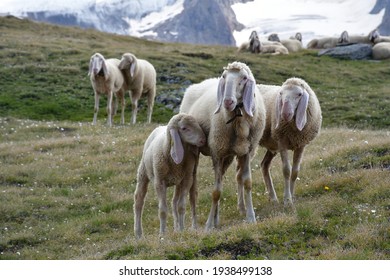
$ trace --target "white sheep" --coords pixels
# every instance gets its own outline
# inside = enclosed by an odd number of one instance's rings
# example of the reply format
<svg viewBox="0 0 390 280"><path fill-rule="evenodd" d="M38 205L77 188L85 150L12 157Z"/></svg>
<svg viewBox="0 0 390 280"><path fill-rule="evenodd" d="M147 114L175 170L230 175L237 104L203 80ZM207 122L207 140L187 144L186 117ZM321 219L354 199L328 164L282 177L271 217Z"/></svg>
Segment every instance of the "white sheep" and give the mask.
<svg viewBox="0 0 390 280"><path fill-rule="evenodd" d="M347 35L348 35L345 31L338 37L325 37L317 39L318 38L313 39L307 44L307 48L310 49L324 49L333 48L340 44L348 43L347 40Z"/></svg>
<svg viewBox="0 0 390 280"><path fill-rule="evenodd" d="M296 52L297 52L303 49L302 42L302 36L300 32L296 33L295 37L291 37L290 39L286 39L280 40L279 36L275 33L269 35L268 40L270 41L279 42L287 49L289 53Z"/></svg>
<svg viewBox="0 0 390 280"><path fill-rule="evenodd" d="M266 126L262 137L259 144L267 149L267 151L261 163L262 170L264 181L270 196L270 200L276 202L278 201L273 185L270 173L271 162L278 152L280 152L283 165L283 173L285 182L284 197L284 205L293 205L294 188L303 154L305 146L317 136L320 130L322 119L320 104L314 92L304 80L297 78L290 78L285 81L282 86L258 85L257 86L263 97L266 110ZM288 150L293 150L293 164L291 168L288 157Z"/></svg>
<svg viewBox="0 0 390 280"><path fill-rule="evenodd" d="M375 39L380 37L379 33L376 28L367 35L354 35L350 36L347 31L343 31L342 35L341 33L341 38L343 38L343 43L351 43L349 44L361 43L373 45L375 41Z"/></svg>
<svg viewBox="0 0 390 280"><path fill-rule="evenodd" d="M155 69L152 64L145 60L139 59L134 55L130 53L126 53L122 55L122 57L119 66L125 78L126 87L130 92L130 96L132 104L132 118L131 120L132 124L136 124L136 119L138 108L138 101L142 96L146 96L148 105L147 114L148 115L147 120L150 124L151 120L156 92L156 73Z"/></svg>
<svg viewBox="0 0 390 280"><path fill-rule="evenodd" d="M238 194L238 208L242 214L246 214L246 221L255 223L255 215L253 207L251 190L252 184L250 162L255 153L265 125L265 112L262 98L255 86L255 80L250 69L246 64L239 62L234 62L225 67L221 78L208 79L198 84L192 85L186 90L181 105L180 112L184 112L194 116L207 136L207 145L199 150L204 154L212 158L215 176L215 186L212 195L212 205L206 225L206 231L218 226L219 220L219 201L221 196L223 176L235 157L237 161L237 171L236 175Z"/></svg>
<svg viewBox="0 0 390 280"><path fill-rule="evenodd" d="M192 210L192 219L193 227L196 227L196 213L195 209L196 197L196 168L198 163L199 153L198 147L203 146L206 142L206 138L204 133L195 118L186 114L179 114L172 117L167 126L162 126L155 129L150 135L146 141L144 146L142 158L138 168L137 179L137 184L134 196L134 230L137 238L142 237L142 215L145 198L149 181L153 182L157 193L159 204L160 230L160 234L164 234L166 230L167 210L167 205L166 190L168 186L175 185L175 191L172 203L175 230L184 230L185 199L191 187L190 202Z"/></svg>
<svg viewBox="0 0 390 280"><path fill-rule="evenodd" d="M96 53L91 56L89 66L89 70L88 74L94 91L95 100L94 111L93 124L96 125L99 105L100 94L107 94L107 124L112 127L112 119L117 107L119 97L121 100L121 124L124 124L124 109L125 105L124 96L124 78L118 67L120 62L119 60L114 58L110 59L106 59L100 53ZM114 107L112 101L114 94L117 99Z"/></svg>
<svg viewBox="0 0 390 280"><path fill-rule="evenodd" d="M282 44L265 44L262 42L261 41L260 49L260 53L263 54L270 53L274 55L285 54L289 54L289 50Z"/></svg>
<svg viewBox="0 0 390 280"><path fill-rule="evenodd" d="M378 60L390 59L390 42L382 42L375 44L372 48L372 55L373 59Z"/></svg>

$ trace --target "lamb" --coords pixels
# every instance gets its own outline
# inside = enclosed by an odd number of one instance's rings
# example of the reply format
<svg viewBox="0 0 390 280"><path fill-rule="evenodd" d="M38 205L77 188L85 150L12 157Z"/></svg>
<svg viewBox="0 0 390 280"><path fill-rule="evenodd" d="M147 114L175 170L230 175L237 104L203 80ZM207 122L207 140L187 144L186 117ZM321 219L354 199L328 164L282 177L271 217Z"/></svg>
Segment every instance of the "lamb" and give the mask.
<svg viewBox="0 0 390 280"><path fill-rule="evenodd" d="M267 151L261 163L261 167L265 184L269 193L270 200L274 202L278 201L273 185L270 173L271 162L278 152L280 152L283 165L283 173L285 181L284 198L284 204L287 206L293 206L293 201L295 182L297 178L305 146L319 134L322 122L321 108L318 100L314 92L304 80L297 78L290 78L285 81L282 86L257 85L258 89L261 93L264 99L267 115L264 133L260 141L260 145L266 148ZM288 150L293 150L293 164L291 168L288 157Z"/></svg>
<svg viewBox="0 0 390 280"><path fill-rule="evenodd" d="M208 144L200 149L202 155L211 156L215 175L215 185L212 195L212 205L206 225L206 230L210 230L219 224L219 201L221 196L223 176L235 157L237 161L237 167L236 178L238 187L238 208L242 214L246 214L246 221L254 223L256 219L252 202L252 184L250 162L255 153L262 135L265 122L265 112L262 98L255 86L255 80L250 69L246 64L239 62L234 62L225 67L221 78L208 79L198 84L192 85L186 90L181 105L180 112L188 113L196 118L206 135ZM244 189L246 194L244 203Z"/></svg>
<svg viewBox="0 0 390 280"><path fill-rule="evenodd" d="M264 54L266 53L270 53L274 55L283 54L289 54L289 50L284 46L281 44L265 44L261 43L260 48L260 53Z"/></svg>
<svg viewBox="0 0 390 280"><path fill-rule="evenodd" d="M390 59L390 42L382 42L374 45L372 49L372 55L373 59L378 60Z"/></svg>
<svg viewBox="0 0 390 280"><path fill-rule="evenodd" d="M100 94L107 94L107 124L112 127L112 119L117 107L119 97L121 100L121 105L122 109L121 114L121 124L124 124L124 110L125 106L124 95L125 88L124 87L124 78L121 72L118 67L120 62L118 59L105 59L104 56L99 53L96 53L91 56L89 66L89 70L88 74L94 91L95 101L94 110L93 125L96 125L98 112L99 108L99 104ZM113 107L112 99L114 94L117 98L116 100L115 107Z"/></svg>
<svg viewBox="0 0 390 280"><path fill-rule="evenodd" d="M204 133L195 118L186 114L177 114L171 118L167 126L162 126L155 129L150 135L146 141L144 146L142 158L138 169L137 178L137 184L134 196L134 216L135 218L134 231L137 238L141 237L143 233L142 224L142 215L145 198L149 181L152 181L156 189L159 202L160 234L164 234L166 230L167 209L166 192L167 187L171 185L175 185L175 191L172 203L175 230L184 230L185 202L185 198L191 188L190 200L192 211L193 227L196 227L196 214L195 209L196 195L196 171L199 155L198 149L206 143L206 138Z"/></svg>
<svg viewBox="0 0 390 280"><path fill-rule="evenodd" d="M302 42L302 37L301 33L297 32L295 36L289 39L280 40L278 35L275 33L269 35L268 40L271 41L279 42L285 47L286 47L289 53L296 52L297 52L303 49Z"/></svg>
<svg viewBox="0 0 390 280"><path fill-rule="evenodd" d="M131 123L134 124L136 123L136 119L138 108L138 100L143 96L147 96L147 100L148 106L147 113L148 117L147 119L149 124L151 120L156 92L156 73L155 69L152 64L145 60L141 59L137 59L136 56L130 53L126 53L122 55L122 57L119 66L125 78L126 88L131 91L130 96L132 104L132 114Z"/></svg>

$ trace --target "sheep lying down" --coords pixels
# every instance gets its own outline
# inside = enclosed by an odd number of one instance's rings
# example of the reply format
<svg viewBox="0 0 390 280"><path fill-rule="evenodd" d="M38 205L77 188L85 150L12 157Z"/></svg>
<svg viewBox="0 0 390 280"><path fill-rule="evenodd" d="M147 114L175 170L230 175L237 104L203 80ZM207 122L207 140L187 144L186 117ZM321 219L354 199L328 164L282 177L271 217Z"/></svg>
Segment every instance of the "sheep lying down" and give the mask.
<svg viewBox="0 0 390 280"><path fill-rule="evenodd" d="M186 195L190 192L190 202L192 210L192 219L193 227L196 227L196 216L195 205L197 192L196 185L196 172L199 156L199 147L203 146L206 142L205 134L193 116L182 113L172 117L167 126L162 126L155 129L150 135L145 143L142 158L138 169L136 190L134 196L134 210L135 222L134 229L136 237L140 238L143 233L141 220L145 197L147 192L148 183L151 181L155 186L159 202L160 234L164 234L166 230L167 210L167 202L166 195L167 187L171 185L176 185L172 205L175 230L184 230L185 202Z"/></svg>

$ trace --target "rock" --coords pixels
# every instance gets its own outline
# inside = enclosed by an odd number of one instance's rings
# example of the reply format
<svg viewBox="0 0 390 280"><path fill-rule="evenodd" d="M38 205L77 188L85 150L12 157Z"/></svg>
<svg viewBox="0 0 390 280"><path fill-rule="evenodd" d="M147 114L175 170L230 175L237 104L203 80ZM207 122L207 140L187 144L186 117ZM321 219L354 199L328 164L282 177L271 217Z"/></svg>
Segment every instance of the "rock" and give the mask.
<svg viewBox="0 0 390 280"><path fill-rule="evenodd" d="M319 51L318 55L320 56L325 55L330 56L336 58L344 59L357 60L371 59L372 57L372 46L368 44L364 44L358 43L360 44L354 44L338 46L334 48L331 48Z"/></svg>

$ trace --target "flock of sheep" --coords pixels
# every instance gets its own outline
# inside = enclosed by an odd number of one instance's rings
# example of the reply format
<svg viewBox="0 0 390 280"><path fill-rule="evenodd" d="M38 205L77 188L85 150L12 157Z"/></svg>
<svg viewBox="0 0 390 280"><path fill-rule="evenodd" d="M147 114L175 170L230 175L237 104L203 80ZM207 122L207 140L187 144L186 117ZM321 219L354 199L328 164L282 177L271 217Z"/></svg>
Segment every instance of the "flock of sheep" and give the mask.
<svg viewBox="0 0 390 280"><path fill-rule="evenodd" d="M175 185L172 207L175 230L182 231L184 227L186 197L189 196L192 213L192 227L196 229L197 173L200 153L211 158L215 175L215 181L210 212L206 224L206 230L211 230L219 225L219 202L221 197L224 174L235 158L237 164L236 175L238 195L238 209L246 218L247 222L252 223L256 221L252 200L252 186L251 163L259 146L265 147L267 151L261 164L264 181L271 201L278 202L270 174L271 161L279 152L283 163L284 189L284 205L293 207L294 188L305 146L317 136L320 130L322 121L321 109L315 93L304 80L297 78L289 78L281 85L270 85L256 84L255 78L247 65L240 62L233 62L226 66L220 78L212 78L188 87L184 95L179 113L171 118L167 125L156 128L146 140L137 174L137 184L134 196L134 231L137 238L142 237L142 212L149 182L154 185L158 198L160 225L160 234L166 233L167 215L167 186ZM108 95L108 125L112 125L112 115L116 109L112 102L114 93L123 100L124 92L130 89L132 101L137 101L144 92L148 98L148 122L150 120L155 92L155 69L151 64L128 53L124 54L121 59L106 59L100 54L96 53L91 57L89 73L95 93L95 105L94 124L98 108L99 94L104 93ZM292 168L289 162L288 149L293 151ZM132 123L136 120L133 108ZM122 122L124 122L122 105Z"/></svg>
<svg viewBox="0 0 390 280"><path fill-rule="evenodd" d="M390 58L390 36L383 36L375 29L367 35L358 35L350 36L347 31L343 31L339 37L327 37L316 39L312 39L306 46L307 49L326 49L344 45L361 43L372 45L372 57L376 60L381 60ZM280 40L278 35L274 33L268 36L267 40L261 41L256 31L253 30L247 42L242 43L238 49L238 52L247 51L254 53L270 53L275 55L282 54L287 54L300 51L305 48L302 44L302 35L298 32L295 36L288 39Z"/></svg>

